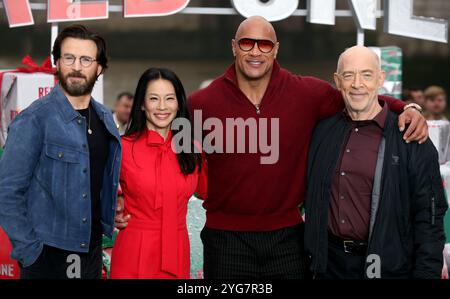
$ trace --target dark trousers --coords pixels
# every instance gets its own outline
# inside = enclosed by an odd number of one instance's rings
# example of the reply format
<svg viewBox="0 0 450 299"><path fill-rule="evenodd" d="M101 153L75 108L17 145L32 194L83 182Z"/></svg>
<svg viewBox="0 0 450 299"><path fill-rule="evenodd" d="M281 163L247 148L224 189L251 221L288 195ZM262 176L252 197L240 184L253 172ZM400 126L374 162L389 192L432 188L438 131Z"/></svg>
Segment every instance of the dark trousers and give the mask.
<svg viewBox="0 0 450 299"><path fill-rule="evenodd" d="M357 255L345 252L342 246L339 246L331 242L329 242L327 266L326 273L322 274L317 274L316 277L318 279L365 279L365 255Z"/></svg>
<svg viewBox="0 0 450 299"><path fill-rule="evenodd" d="M273 231L261 232L251 232L227 231L212 229L205 227L201 233L201 237L204 247L204 275L205 279L301 279L310 277L306 258L303 247L304 231L304 224L294 226Z"/></svg>
<svg viewBox="0 0 450 299"><path fill-rule="evenodd" d="M45 245L39 257L33 265L23 268L19 263L21 279L66 279L70 278L93 279L100 279L102 270L102 248L101 244L94 247L87 253L80 253L68 251Z"/></svg>

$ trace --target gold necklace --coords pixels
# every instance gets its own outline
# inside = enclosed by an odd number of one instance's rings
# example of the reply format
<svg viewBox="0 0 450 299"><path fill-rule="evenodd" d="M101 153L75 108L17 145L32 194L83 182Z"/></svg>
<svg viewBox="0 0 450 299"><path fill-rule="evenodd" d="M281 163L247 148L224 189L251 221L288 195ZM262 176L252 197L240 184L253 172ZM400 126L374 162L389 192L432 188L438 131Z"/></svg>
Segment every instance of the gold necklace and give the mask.
<svg viewBox="0 0 450 299"><path fill-rule="evenodd" d="M93 132L90 127L91 121L91 113L90 104L88 107L88 133L90 136Z"/></svg>

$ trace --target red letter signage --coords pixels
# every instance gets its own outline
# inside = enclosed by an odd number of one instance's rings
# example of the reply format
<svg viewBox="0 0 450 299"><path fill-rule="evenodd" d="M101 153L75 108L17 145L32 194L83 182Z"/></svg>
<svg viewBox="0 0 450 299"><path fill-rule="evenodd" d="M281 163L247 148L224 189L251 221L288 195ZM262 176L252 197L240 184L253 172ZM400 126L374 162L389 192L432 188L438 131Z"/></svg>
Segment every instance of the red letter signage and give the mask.
<svg viewBox="0 0 450 299"><path fill-rule="evenodd" d="M102 19L108 19L108 1L94 1L82 3L80 0L48 0L48 22L50 23L54 22L75 21L83 20Z"/></svg>
<svg viewBox="0 0 450 299"><path fill-rule="evenodd" d="M174 14L182 10L189 4L190 0L161 0L157 1L151 0L124 0L123 16L127 18L132 17L139 17L158 16L162 16Z"/></svg>
<svg viewBox="0 0 450 299"><path fill-rule="evenodd" d="M31 11L30 5L28 0L3 0L4 5L10 27L16 27L20 26L33 25L34 23L33 17Z"/></svg>

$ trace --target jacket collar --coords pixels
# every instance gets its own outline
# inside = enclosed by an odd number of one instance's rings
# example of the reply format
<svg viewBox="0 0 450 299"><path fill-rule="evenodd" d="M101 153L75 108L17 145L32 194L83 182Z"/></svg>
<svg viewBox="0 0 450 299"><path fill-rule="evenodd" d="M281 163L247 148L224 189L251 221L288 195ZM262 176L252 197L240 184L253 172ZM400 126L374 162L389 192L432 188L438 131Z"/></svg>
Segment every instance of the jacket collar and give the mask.
<svg viewBox="0 0 450 299"><path fill-rule="evenodd" d="M390 110L391 109L387 109L387 113L382 134L386 137L387 134L392 130L394 126L398 126L397 121L398 123L398 115ZM350 123L345 113L338 113L332 118L339 122L343 122L348 125L350 125ZM389 108L388 104L386 102L385 105L387 105L387 108ZM394 129L398 130L398 128L394 127Z"/></svg>
<svg viewBox="0 0 450 299"><path fill-rule="evenodd" d="M394 126L398 126L398 119L398 115L393 112L389 110L388 109L383 133L385 137L386 135L386 133L390 131L393 127ZM398 127L396 128L398 131Z"/></svg>
<svg viewBox="0 0 450 299"><path fill-rule="evenodd" d="M64 121L67 123L79 117L79 113L75 110L69 101L64 93L60 84L58 84L52 89L53 96L62 114ZM95 111L99 117L103 121L104 119L104 114L107 113L104 107L98 103L91 97L91 103Z"/></svg>
<svg viewBox="0 0 450 299"><path fill-rule="evenodd" d="M347 110L348 109L344 108L343 113L345 115L345 119L349 122L352 123L357 126L362 126L374 123L381 129L383 130L385 129L386 121L389 109L388 104L384 101L380 99L378 99L379 103L382 108L382 109L373 119L358 121L353 121L349 115Z"/></svg>
<svg viewBox="0 0 450 299"><path fill-rule="evenodd" d="M382 105L382 110L377 114L373 120L374 121L375 121L380 128L384 130L384 129L386 122L388 109L389 109L386 103L382 101L380 101L381 107Z"/></svg>

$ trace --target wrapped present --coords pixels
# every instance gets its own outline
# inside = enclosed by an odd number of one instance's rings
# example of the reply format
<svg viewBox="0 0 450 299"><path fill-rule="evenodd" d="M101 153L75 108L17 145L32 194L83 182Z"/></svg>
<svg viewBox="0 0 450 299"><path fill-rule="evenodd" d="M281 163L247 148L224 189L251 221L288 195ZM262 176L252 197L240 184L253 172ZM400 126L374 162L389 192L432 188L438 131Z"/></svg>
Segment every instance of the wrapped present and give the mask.
<svg viewBox="0 0 450 299"><path fill-rule="evenodd" d="M194 197L190 198L188 206L187 222L190 244L190 258L191 264L190 269L191 279L203 279L203 245L200 236L201 230L203 229L206 219L206 213L204 208L202 207L203 201Z"/></svg>
<svg viewBox="0 0 450 299"><path fill-rule="evenodd" d="M19 267L17 261L11 259L10 255L12 250L12 246L5 232L4 232L0 226L0 279L18 279L20 276L20 272ZM3 152L3 151L0 147L0 158Z"/></svg>
<svg viewBox="0 0 450 299"><path fill-rule="evenodd" d="M10 256L12 248L10 241L5 232L0 228L0 279L18 279L20 276L20 270L17 261L13 260Z"/></svg>
<svg viewBox="0 0 450 299"><path fill-rule="evenodd" d="M446 237L446 243L443 254L444 260L444 264L442 272L442 278L448 279L449 275L450 257L450 208L446 213L444 217L444 229ZM440 171L446 198L450 207L450 162L446 162L445 164L440 165Z"/></svg>
<svg viewBox="0 0 450 299"><path fill-rule="evenodd" d="M380 59L381 65L382 70L386 72L386 77L385 81L383 85L380 89L379 93L389 95L396 98L401 99L402 91L402 52L401 48L393 46L386 47L371 47L372 50L377 54Z"/></svg>
<svg viewBox="0 0 450 299"><path fill-rule="evenodd" d="M102 268L102 279L109 279L110 275L111 258L112 254L112 250L116 239L118 234L118 230L114 230L112 237L112 238L106 237L108 236L103 235L102 246L103 251L102 252L103 267Z"/></svg>
<svg viewBox="0 0 450 299"><path fill-rule="evenodd" d="M431 140L436 148L438 152L439 158L439 163L442 164L446 163L448 161L448 157L450 153L448 149L450 141L450 122L446 120L434 120L432 121L427 121L428 126L429 130L429 136Z"/></svg>
<svg viewBox="0 0 450 299"><path fill-rule="evenodd" d="M447 163L440 165L440 171L441 177L443 181L443 184L446 197L449 204L450 206L450 162L447 162Z"/></svg>
<svg viewBox="0 0 450 299"><path fill-rule="evenodd" d="M112 248L105 248L107 249L103 249L102 254L103 267L102 268L102 279L109 279L110 277L111 260L112 252Z"/></svg>
<svg viewBox="0 0 450 299"><path fill-rule="evenodd" d="M39 67L28 55L21 61L24 66L13 70L0 71L0 146L3 146L6 140L8 127L11 122L18 113L30 105L34 101L48 94L57 82L54 68L52 68L50 57L47 58ZM94 87L92 94L93 98L103 104L103 76L100 76Z"/></svg>
<svg viewBox="0 0 450 299"><path fill-rule="evenodd" d="M443 182L443 185L445 193L446 198L449 206L450 206L450 162L448 162L440 166L440 171ZM444 228L446 235L446 243L450 243L450 209L448 209L444 218Z"/></svg>
<svg viewBox="0 0 450 299"><path fill-rule="evenodd" d="M445 244L443 256L444 256L445 262L448 267L450 267L450 243L446 243L448 244ZM450 272L450 269L449 270Z"/></svg>

